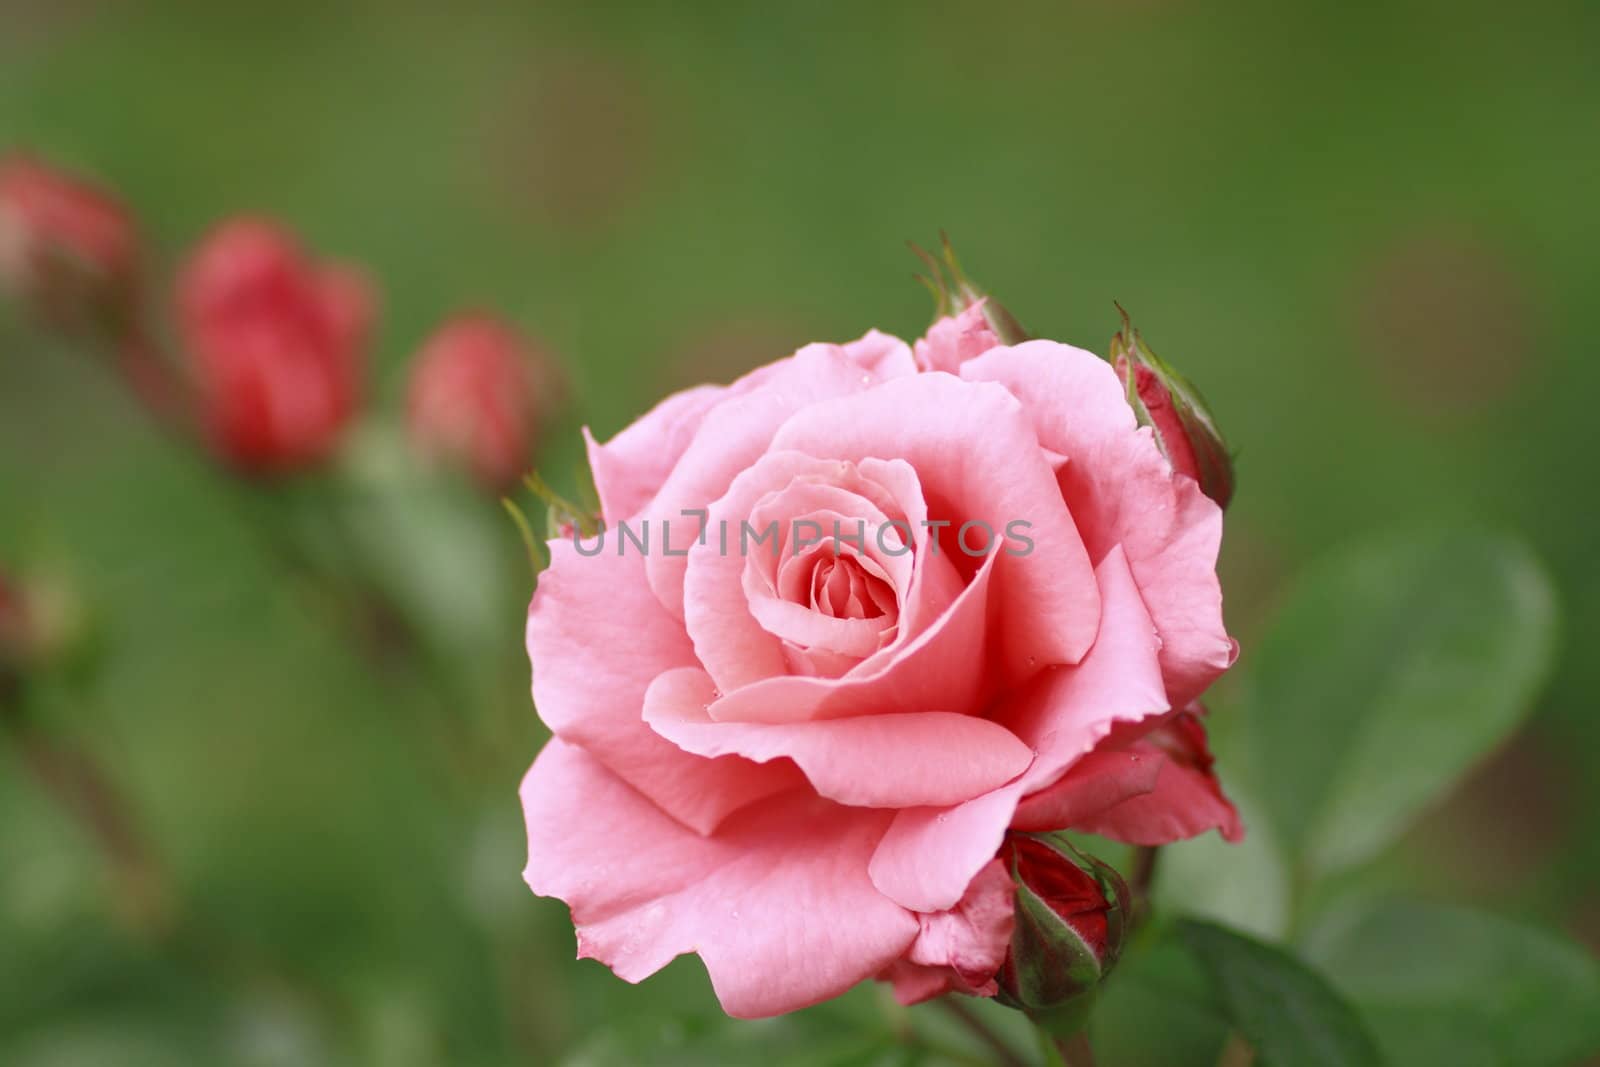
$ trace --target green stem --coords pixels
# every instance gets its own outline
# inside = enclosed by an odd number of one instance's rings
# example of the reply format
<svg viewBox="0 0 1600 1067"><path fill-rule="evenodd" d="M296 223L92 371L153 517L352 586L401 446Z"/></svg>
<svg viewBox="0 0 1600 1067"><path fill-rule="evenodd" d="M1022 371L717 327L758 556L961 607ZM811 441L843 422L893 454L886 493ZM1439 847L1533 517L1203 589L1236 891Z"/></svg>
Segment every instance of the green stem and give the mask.
<svg viewBox="0 0 1600 1067"><path fill-rule="evenodd" d="M164 869L131 818L131 806L99 765L86 751L46 734L27 714L17 686L0 694L0 727L12 741L23 764L41 790L78 823L100 854L115 885L115 905L135 930L159 938L170 932L174 918L173 901Z"/></svg>
<svg viewBox="0 0 1600 1067"><path fill-rule="evenodd" d="M1230 1036L1219 1057L1217 1067L1251 1067L1255 1060L1255 1050L1239 1033L1234 1032Z"/></svg>
<svg viewBox="0 0 1600 1067"><path fill-rule="evenodd" d="M1054 1039L1058 1051L1066 1067L1096 1067L1096 1059L1089 1041L1087 1030L1080 1030L1071 1036L1064 1038L1058 1037Z"/></svg>
<svg viewBox="0 0 1600 1067"><path fill-rule="evenodd" d="M1140 846L1135 849L1131 863L1130 875L1128 880L1132 909L1132 919L1135 924L1142 924L1148 917L1152 909L1150 901L1159 855L1159 846Z"/></svg>
<svg viewBox="0 0 1600 1067"><path fill-rule="evenodd" d="M955 998L959 995L952 994L940 998L937 1002L945 1011L984 1044L995 1056L994 1062L1005 1067L1026 1067L1026 1062L994 1031L975 1012Z"/></svg>

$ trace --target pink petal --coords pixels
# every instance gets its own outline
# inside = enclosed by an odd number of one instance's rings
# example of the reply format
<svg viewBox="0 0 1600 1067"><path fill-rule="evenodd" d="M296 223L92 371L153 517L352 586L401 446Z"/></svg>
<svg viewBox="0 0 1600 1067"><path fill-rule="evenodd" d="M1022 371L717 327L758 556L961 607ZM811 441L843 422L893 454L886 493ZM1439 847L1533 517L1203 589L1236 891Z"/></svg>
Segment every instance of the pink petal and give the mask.
<svg viewBox="0 0 1600 1067"><path fill-rule="evenodd" d="M590 559L580 555L571 542L551 541L552 564L541 576L529 609L526 636L533 673L533 696L540 716L556 735L589 751L595 758L691 828L707 833L733 810L797 783L798 776L780 766L767 768L733 757L711 760L689 754L659 736L643 722L644 697L651 680L664 671L697 664L681 625L666 615L644 581L643 562L635 552L619 555L609 547Z"/></svg>
<svg viewBox="0 0 1600 1067"><path fill-rule="evenodd" d="M704 509L727 492L735 479L767 451L779 426L795 412L821 401L866 389L878 379L853 361L837 345L808 345L792 357L754 372L730 388L730 395L708 413L648 509L654 526L667 521L666 545L651 552L645 563L651 587L672 616L682 618L686 551L700 538L700 522L686 513Z"/></svg>
<svg viewBox="0 0 1600 1067"><path fill-rule="evenodd" d="M996 621L1000 623L1006 666L1012 676L1024 676L1051 664L1076 663L1092 643L1099 619L1099 603L1089 559L1034 430L1015 398L1001 388L934 373L891 380L860 394L811 404L793 416L774 439L772 447L855 461L874 456L906 459L917 473L926 498L943 506L930 509L936 519L986 522L999 539L1013 522L1029 522L1033 548L1022 555L996 549ZM945 550L954 553L955 530L951 528Z"/></svg>
<svg viewBox="0 0 1600 1067"><path fill-rule="evenodd" d="M1020 778L981 797L953 807L908 808L899 812L873 855L869 870L874 884L887 898L918 912L938 912L956 905L983 866L995 858L1022 791Z"/></svg>
<svg viewBox="0 0 1600 1067"><path fill-rule="evenodd" d="M567 901L578 929L579 955L604 961L624 980L639 982L680 954L699 952L725 1011L736 1017L751 1018L788 1012L837 996L900 958L918 935L917 919L875 891L865 873L866 862L888 819L887 813L839 808L802 790L762 803L729 820L712 838L701 837L675 823L581 750L553 739L525 777L521 790L530 853L525 878L535 893Z"/></svg>
<svg viewBox="0 0 1600 1067"><path fill-rule="evenodd" d="M1003 863L996 858L980 870L955 908L918 916L921 931L908 952L885 976L893 982L896 999L903 1004L914 1004L948 992L991 997L997 992L995 976L1005 959L1014 925L1015 890Z"/></svg>
<svg viewBox="0 0 1600 1067"><path fill-rule="evenodd" d="M709 675L691 668L664 673L653 682L645 698L645 721L660 734L690 752L707 757L738 755L763 763L787 757L799 765L820 795L850 806L893 808L961 803L1018 776L1033 758L1029 749L1005 728L978 717L939 711L872 715L781 724L714 721L705 713L717 694Z"/></svg>
<svg viewBox="0 0 1600 1067"><path fill-rule="evenodd" d="M1120 722L1137 721L1166 710L1152 629L1120 549L1113 549L1095 570L1105 608L1096 642L1079 666L1056 668L1035 680L1018 702L998 710L996 721L1007 724L1036 751L1035 761L1021 778L972 801L948 809L922 808L901 811L874 856L871 871L875 885L894 900L917 911L941 910L956 901L977 871L994 855L1023 795L1049 786Z"/></svg>
<svg viewBox="0 0 1600 1067"><path fill-rule="evenodd" d="M1163 757L1140 751L1098 749L1080 758L1065 775L1053 785L1022 799L1010 824L1018 830L1052 831L1081 826L1127 800L1153 792L1167 762Z"/></svg>
<svg viewBox="0 0 1600 1067"><path fill-rule="evenodd" d="M898 639L839 678L786 675L769 677L723 694L707 711L717 721L788 723L850 716L918 712L933 708L969 714L978 712L994 682L977 650L987 646L991 578L998 555L990 555L943 615L909 641Z"/></svg>
<svg viewBox="0 0 1600 1067"><path fill-rule="evenodd" d="M729 393L726 387L706 385L682 391L669 396L602 446L585 427L584 432L588 461L602 506L602 515L609 526L642 513L649 504L693 438L708 411Z"/></svg>
<svg viewBox="0 0 1600 1067"><path fill-rule="evenodd" d="M1114 725L1156 716L1168 710L1159 658L1160 643L1120 545L1108 552L1095 571L1104 609L1094 647L1078 667L1056 668L1035 680L1017 699L996 711L995 718L1009 726L1035 750L1037 758L1025 777L1025 792L1032 792L1053 783L1068 767L1110 733Z"/></svg>
<svg viewBox="0 0 1600 1067"><path fill-rule="evenodd" d="M917 373L917 368L910 346L898 338L872 328L860 338L841 346L849 358L879 378L897 377Z"/></svg>
<svg viewBox="0 0 1600 1067"><path fill-rule="evenodd" d="M1212 771L1212 761L1199 715L1190 710L1171 716L1127 746L1127 750L1157 765L1160 771L1152 790L1129 798L1110 808L1074 821L1073 828L1137 845L1162 845L1217 829L1227 841L1241 841L1244 830L1236 810L1223 793Z"/></svg>
<svg viewBox="0 0 1600 1067"><path fill-rule="evenodd" d="M856 498L866 520L883 517L863 495L884 495L885 488L872 486L853 465L810 457L793 451L770 452L734 478L726 493L708 507L706 538L689 550L682 588L684 624L693 641L698 659L725 692L790 671L780 638L751 611L746 572L765 569L770 545L782 551L792 532L791 517L765 511L764 504L798 495L840 503L840 496ZM770 523L778 528L777 538L758 543L753 539L766 532ZM801 480L818 482L815 486L796 487ZM746 538L746 522L757 532Z"/></svg>
<svg viewBox="0 0 1600 1067"><path fill-rule="evenodd" d="M1162 640L1161 660L1172 704L1180 707L1196 696L1233 662L1237 649L1225 631L1215 565L1221 534L1221 512L1192 479L1174 474L1147 429L1139 429L1122 385L1111 366L1089 352L1048 341L1034 341L1013 347L994 349L961 367L964 379L1000 382L1021 401L1044 446L1069 458L1060 472L1061 488L1093 559L1098 560L1120 543Z"/></svg>
<svg viewBox="0 0 1600 1067"><path fill-rule="evenodd" d="M984 300L978 300L956 315L941 318L928 329L926 336L916 342L914 347L916 363L924 370L957 373L963 363L978 356L1001 343L992 331L984 314Z"/></svg>

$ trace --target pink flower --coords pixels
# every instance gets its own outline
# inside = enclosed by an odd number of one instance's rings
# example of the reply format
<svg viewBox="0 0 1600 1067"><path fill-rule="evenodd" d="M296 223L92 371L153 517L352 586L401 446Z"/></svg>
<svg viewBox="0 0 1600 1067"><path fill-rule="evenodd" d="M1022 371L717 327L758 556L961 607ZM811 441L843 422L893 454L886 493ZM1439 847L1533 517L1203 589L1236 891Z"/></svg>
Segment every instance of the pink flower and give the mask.
<svg viewBox="0 0 1600 1067"><path fill-rule="evenodd" d="M486 315L464 315L448 321L426 341L412 368L408 399L408 426L412 440L424 454L448 457L461 463L490 491L497 492L514 483L526 468L540 412L539 378L530 347L509 327Z"/></svg>
<svg viewBox="0 0 1600 1067"><path fill-rule="evenodd" d="M907 1002L954 990L990 995L1013 928L1010 883L996 858L1009 827L1050 823L1150 843L1239 825L1212 777L1198 717L1183 712L1236 657L1223 623L1215 565L1223 514L1191 478L1176 474L1132 409L1113 367L1088 352L1046 340L1001 347L974 320L940 321L915 348L876 332L848 345L813 344L732 384L677 393L589 455L610 532L585 542L557 541L529 610L527 633L537 709L554 734L521 786L529 839L528 884L571 905L580 951L636 982L686 951L701 955L725 1010L741 1018L786 1012L839 994L866 977L888 977Z"/></svg>
<svg viewBox="0 0 1600 1067"><path fill-rule="evenodd" d="M350 268L311 263L293 237L270 222L239 218L219 225L192 253L177 282L177 317L197 387L201 421L218 455L241 469L258 473L306 467L332 453L357 406L372 298L366 279Z"/></svg>
<svg viewBox="0 0 1600 1067"><path fill-rule="evenodd" d="M132 221L121 203L108 191L24 155L0 156L0 286L39 303L47 313L72 313L84 302L131 292L137 268L138 244Z"/></svg>

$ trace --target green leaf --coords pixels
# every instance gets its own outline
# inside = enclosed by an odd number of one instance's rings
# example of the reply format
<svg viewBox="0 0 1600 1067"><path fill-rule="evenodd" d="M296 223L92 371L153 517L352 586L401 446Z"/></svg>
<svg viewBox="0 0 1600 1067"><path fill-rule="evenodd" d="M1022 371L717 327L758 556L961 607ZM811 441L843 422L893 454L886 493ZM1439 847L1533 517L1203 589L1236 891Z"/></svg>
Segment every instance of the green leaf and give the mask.
<svg viewBox="0 0 1600 1067"><path fill-rule="evenodd" d="M1157 914L1209 919L1269 941L1280 938L1288 931L1290 915L1290 880L1286 864L1264 813L1244 784L1230 777L1232 764L1225 761L1219 764L1226 788L1248 830L1242 842L1232 844L1213 832L1162 847L1152 896Z"/></svg>
<svg viewBox="0 0 1600 1067"><path fill-rule="evenodd" d="M1177 938L1190 950L1213 979L1219 999L1230 1022L1257 1052L1260 1067L1369 1067L1383 1062L1377 1047L1358 1016L1327 981L1282 949L1258 942L1218 925L1185 919L1176 925Z"/></svg>
<svg viewBox="0 0 1600 1067"><path fill-rule="evenodd" d="M1600 967L1588 952L1558 936L1499 917L1463 908L1450 908L1390 900L1357 904L1328 917L1308 938L1306 951L1362 1011L1392 1061L1407 1064L1439 1064L1451 1067L1563 1067L1600 1052Z"/></svg>
<svg viewBox="0 0 1600 1067"><path fill-rule="evenodd" d="M1183 945L1153 929L1136 939L1102 989L1090 1022L1092 1041L1100 1063L1125 1067L1213 1067L1230 1032L1229 1022L1209 975Z"/></svg>
<svg viewBox="0 0 1600 1067"><path fill-rule="evenodd" d="M1256 793L1276 824L1277 836L1304 874L1326 874L1359 864L1391 841L1477 762L1509 736L1528 713L1552 659L1557 620L1551 586L1538 563L1520 542L1486 533L1454 530L1390 534L1358 543L1316 565L1295 587L1267 637L1250 658L1248 711Z"/></svg>

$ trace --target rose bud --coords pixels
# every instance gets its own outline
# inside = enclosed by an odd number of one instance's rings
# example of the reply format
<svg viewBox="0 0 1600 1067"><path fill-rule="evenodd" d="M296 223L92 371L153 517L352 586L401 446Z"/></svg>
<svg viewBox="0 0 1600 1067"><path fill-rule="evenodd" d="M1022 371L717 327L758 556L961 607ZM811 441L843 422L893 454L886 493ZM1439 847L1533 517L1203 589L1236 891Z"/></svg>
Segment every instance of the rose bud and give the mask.
<svg viewBox="0 0 1600 1067"><path fill-rule="evenodd" d="M25 657L27 642L27 619L21 591L4 573L0 571L0 679L10 676L19 666Z"/></svg>
<svg viewBox="0 0 1600 1067"><path fill-rule="evenodd" d="M179 325L195 380L200 421L214 450L228 463L249 472L285 471L310 465L332 454L356 408L372 298L364 277L348 268L311 263L293 237L269 222L245 219L225 222L199 244L178 278L176 297Z"/></svg>
<svg viewBox="0 0 1600 1067"><path fill-rule="evenodd" d="M933 294L936 306L936 318L924 337L916 342L913 353L921 370L955 372L961 364L997 346L1020 344L1028 339L1028 334L1004 306L969 280L961 269L948 236L941 233L942 257L937 257L912 244L912 249L928 267L931 277L917 276Z"/></svg>
<svg viewBox="0 0 1600 1067"><path fill-rule="evenodd" d="M1128 890L1117 872L1096 858L1077 851L1062 834L1008 834L1000 855L1016 885L1015 923L1009 951L998 976L1000 1001L1025 1012L1048 1028L1053 1021L1073 1030L1090 1001L1085 999L1113 968L1123 943L1129 907Z"/></svg>
<svg viewBox="0 0 1600 1067"><path fill-rule="evenodd" d="M98 633L79 591L67 575L53 571L35 571L22 574L0 572L0 685L42 671L74 671L93 666L99 650Z"/></svg>
<svg viewBox="0 0 1600 1067"><path fill-rule="evenodd" d="M1204 493L1225 509L1234 491L1234 473L1230 452L1202 396L1194 385L1151 350L1123 312L1123 328L1111 341L1111 361L1128 389L1128 400L1142 424L1150 426L1162 451L1177 472L1196 479Z"/></svg>
<svg viewBox="0 0 1600 1067"><path fill-rule="evenodd" d="M31 304L44 315L66 325L82 319L115 329L130 309L135 288L138 245L130 217L119 201L109 192L23 155L0 157L0 287Z"/></svg>
<svg viewBox="0 0 1600 1067"><path fill-rule="evenodd" d="M526 468L541 413L540 370L533 348L504 323L484 314L467 314L446 322L424 343L412 366L408 400L408 429L414 445L424 455L458 463L489 491L499 493L516 482Z"/></svg>

